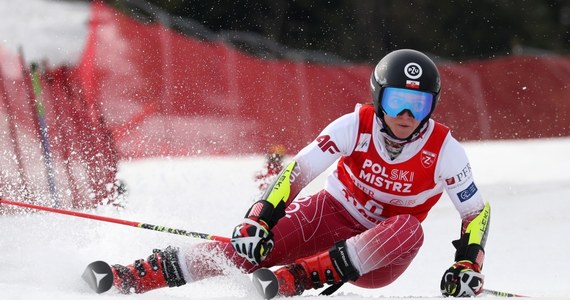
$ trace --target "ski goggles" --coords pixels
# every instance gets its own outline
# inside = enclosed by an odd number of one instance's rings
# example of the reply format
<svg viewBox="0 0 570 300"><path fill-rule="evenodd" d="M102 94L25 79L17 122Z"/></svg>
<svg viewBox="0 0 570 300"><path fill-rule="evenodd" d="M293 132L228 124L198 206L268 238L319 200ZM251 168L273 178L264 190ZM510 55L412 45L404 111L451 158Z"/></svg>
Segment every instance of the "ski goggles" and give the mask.
<svg viewBox="0 0 570 300"><path fill-rule="evenodd" d="M400 88L385 87L383 91L381 102L382 109L390 117L394 118L401 114L403 111L408 110L416 120L420 121L427 117L431 112L434 96L432 93Z"/></svg>

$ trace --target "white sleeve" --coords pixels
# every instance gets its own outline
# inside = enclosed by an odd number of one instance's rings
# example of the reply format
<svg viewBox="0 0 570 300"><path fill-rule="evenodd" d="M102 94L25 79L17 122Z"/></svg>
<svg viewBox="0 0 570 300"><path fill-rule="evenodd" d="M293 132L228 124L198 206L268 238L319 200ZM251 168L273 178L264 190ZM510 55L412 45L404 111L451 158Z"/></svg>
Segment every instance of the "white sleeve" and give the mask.
<svg viewBox="0 0 570 300"><path fill-rule="evenodd" d="M307 184L323 172L342 156L350 155L354 149L359 123L359 116L357 112L353 112L342 116L332 122L319 134L317 138L300 151L294 158L300 169L304 182Z"/></svg>
<svg viewBox="0 0 570 300"><path fill-rule="evenodd" d="M483 209L485 204L482 197L481 193L475 183L469 160L462 145L454 138L449 133L442 149L438 166L439 170L437 180L442 181L448 195L462 218L479 211Z"/></svg>

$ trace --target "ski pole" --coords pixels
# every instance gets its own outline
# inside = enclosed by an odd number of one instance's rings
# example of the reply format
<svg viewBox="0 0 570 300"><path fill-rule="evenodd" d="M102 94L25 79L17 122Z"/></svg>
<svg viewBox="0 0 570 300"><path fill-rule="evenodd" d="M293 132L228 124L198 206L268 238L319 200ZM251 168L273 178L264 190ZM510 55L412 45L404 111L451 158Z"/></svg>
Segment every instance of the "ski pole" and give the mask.
<svg viewBox="0 0 570 300"><path fill-rule="evenodd" d="M498 297L529 297L523 295L506 292L493 290L485 289L483 289L482 294L495 296Z"/></svg>
<svg viewBox="0 0 570 300"><path fill-rule="evenodd" d="M154 225L146 223L130 221L84 213L42 206L7 200L0 198L0 204L5 204L29 208L57 213L67 215L84 218L119 224L156 231L202 239L207 240L213 240L223 242L229 242L230 238L215 235L195 232L188 231L179 229L175 229L163 226Z"/></svg>

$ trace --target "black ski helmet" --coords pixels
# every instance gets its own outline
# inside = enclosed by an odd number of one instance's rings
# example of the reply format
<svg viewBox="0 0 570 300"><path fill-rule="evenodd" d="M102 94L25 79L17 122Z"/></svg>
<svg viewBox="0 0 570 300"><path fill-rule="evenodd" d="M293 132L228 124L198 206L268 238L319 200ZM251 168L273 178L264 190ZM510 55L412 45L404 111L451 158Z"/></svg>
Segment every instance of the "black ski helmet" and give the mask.
<svg viewBox="0 0 570 300"><path fill-rule="evenodd" d="M429 119L435 108L439 99L441 85L439 72L434 62L426 55L421 52L410 49L400 49L389 53L381 59L372 72L370 82L371 86L372 98L376 114L381 120L389 135L397 139L385 124L383 110L381 106L381 98L383 94L383 89L387 87L394 87L426 92L434 94L434 98L430 113L424 118L416 131L412 135L419 131Z"/></svg>

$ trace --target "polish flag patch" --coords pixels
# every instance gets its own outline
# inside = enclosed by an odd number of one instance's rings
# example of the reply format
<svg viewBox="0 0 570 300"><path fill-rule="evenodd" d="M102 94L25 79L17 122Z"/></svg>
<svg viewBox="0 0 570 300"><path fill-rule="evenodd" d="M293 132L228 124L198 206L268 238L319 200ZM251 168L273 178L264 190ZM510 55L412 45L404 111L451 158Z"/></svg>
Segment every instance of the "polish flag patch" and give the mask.
<svg viewBox="0 0 570 300"><path fill-rule="evenodd" d="M408 88L419 89L420 87L420 82L418 81L410 80L406 80L406 87Z"/></svg>

